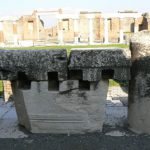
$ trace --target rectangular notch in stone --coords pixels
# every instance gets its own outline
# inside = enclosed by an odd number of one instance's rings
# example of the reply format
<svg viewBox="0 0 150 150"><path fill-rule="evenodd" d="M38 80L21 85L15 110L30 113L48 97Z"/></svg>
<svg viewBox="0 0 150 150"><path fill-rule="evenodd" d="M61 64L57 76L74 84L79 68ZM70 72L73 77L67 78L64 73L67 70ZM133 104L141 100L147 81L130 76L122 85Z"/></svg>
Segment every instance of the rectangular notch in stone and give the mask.
<svg viewBox="0 0 150 150"><path fill-rule="evenodd" d="M113 79L114 75L114 70L110 69L106 69L102 70L102 78L105 79Z"/></svg>
<svg viewBox="0 0 150 150"><path fill-rule="evenodd" d="M83 75L82 70L69 70L69 79L72 80L81 80L82 78L82 73Z"/></svg>
<svg viewBox="0 0 150 150"><path fill-rule="evenodd" d="M82 91L89 91L90 89L90 82L88 81L79 80L79 90Z"/></svg>
<svg viewBox="0 0 150 150"><path fill-rule="evenodd" d="M32 81L28 80L27 74L26 76L25 72L18 72L18 88L20 89L27 90L31 88L31 82Z"/></svg>
<svg viewBox="0 0 150 150"><path fill-rule="evenodd" d="M59 91L59 83L58 76L58 72L49 72L48 75L48 90L51 91Z"/></svg>

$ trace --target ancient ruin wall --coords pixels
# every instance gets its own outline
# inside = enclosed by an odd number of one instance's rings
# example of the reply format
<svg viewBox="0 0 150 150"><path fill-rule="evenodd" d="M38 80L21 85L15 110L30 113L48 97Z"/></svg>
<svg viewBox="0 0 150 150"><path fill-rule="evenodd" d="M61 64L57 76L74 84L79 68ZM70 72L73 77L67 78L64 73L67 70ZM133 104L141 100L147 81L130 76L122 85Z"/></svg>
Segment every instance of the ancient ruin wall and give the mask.
<svg viewBox="0 0 150 150"><path fill-rule="evenodd" d="M150 102L150 71L149 67L150 63L150 32L148 31L141 31L133 36L130 43L130 47L132 56L131 78L129 88L129 100L128 119L130 127L132 130L140 133L149 133L150 135L150 108L149 110Z"/></svg>
<svg viewBox="0 0 150 150"><path fill-rule="evenodd" d="M34 133L81 133L97 131L102 131L105 112L105 104L108 88L108 79L111 78L119 80L130 80L130 72L131 60L130 51L127 49L108 48L110 49L98 48L100 49L73 49L69 58L67 58L66 50L25 50L21 51L17 50L5 50L1 51L0 62L0 80L11 80L15 102L19 123L24 126L30 131Z"/></svg>

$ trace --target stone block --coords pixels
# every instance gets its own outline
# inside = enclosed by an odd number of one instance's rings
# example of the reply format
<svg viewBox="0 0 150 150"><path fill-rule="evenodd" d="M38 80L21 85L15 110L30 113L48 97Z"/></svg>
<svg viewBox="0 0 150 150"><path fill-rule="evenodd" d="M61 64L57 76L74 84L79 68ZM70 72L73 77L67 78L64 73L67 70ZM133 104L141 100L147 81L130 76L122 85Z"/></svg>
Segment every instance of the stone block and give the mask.
<svg viewBox="0 0 150 150"><path fill-rule="evenodd" d="M101 69L95 68L91 68L87 69L83 69L83 80L86 80L92 82L93 81L97 81L101 80L102 76L101 78Z"/></svg>
<svg viewBox="0 0 150 150"><path fill-rule="evenodd" d="M92 81L97 81L103 78L103 74L109 75L112 74L112 77L108 77L108 78L112 78L120 80L128 80L130 79L130 75L131 57L130 51L129 49L109 48L94 48L96 49L86 48L83 49L81 48L77 49L72 49L71 54L69 60L69 70L82 70L83 74L83 80Z"/></svg>
<svg viewBox="0 0 150 150"><path fill-rule="evenodd" d="M20 80L19 78L25 80L41 81L48 80L48 73L54 72L58 73L58 80L66 80L67 76L67 57L66 50L62 50L64 49L60 50L1 50L0 61L0 79L3 80Z"/></svg>
<svg viewBox="0 0 150 150"><path fill-rule="evenodd" d="M119 81L124 81L122 80L126 81L130 80L130 68L129 68L123 67L125 68L115 68L114 73L114 77L113 78Z"/></svg>
<svg viewBox="0 0 150 150"><path fill-rule="evenodd" d="M129 100L128 119L129 125L132 130L139 133L146 133L150 134L150 109L149 111L150 103L150 71L149 67L150 61L150 32L148 31L143 31L136 33L132 38L130 43L130 47L132 52L132 60L131 75L131 79L129 85Z"/></svg>
<svg viewBox="0 0 150 150"><path fill-rule="evenodd" d="M68 80L60 82L59 89L59 90L61 93L70 91L79 89L79 81L77 80Z"/></svg>
<svg viewBox="0 0 150 150"><path fill-rule="evenodd" d="M60 91L52 91L48 90L48 81L34 82L31 83L31 89L24 90L17 87L17 83L13 83L14 96L16 101L16 110L19 118L19 123L24 126L32 132L35 133L81 133L97 131L102 131L103 121L104 123L105 107L105 100L107 96L108 85L108 81L102 80L96 83L90 83L93 85L90 85L92 88L88 90L83 89L73 91L70 87L68 88L67 84L70 83L74 89L79 88L78 81L65 81L60 84Z"/></svg>
<svg viewBox="0 0 150 150"><path fill-rule="evenodd" d="M102 48L96 49L73 49L68 62L66 50L16 50L1 50L0 61L0 79L2 80L6 79L11 81L19 124L25 126L25 128L34 133L83 133L97 131L102 131L102 127L104 122L105 110L105 102L108 90L108 79L113 78L117 80L130 80L130 68L131 64L130 55L130 51L125 49L111 48L108 49Z"/></svg>

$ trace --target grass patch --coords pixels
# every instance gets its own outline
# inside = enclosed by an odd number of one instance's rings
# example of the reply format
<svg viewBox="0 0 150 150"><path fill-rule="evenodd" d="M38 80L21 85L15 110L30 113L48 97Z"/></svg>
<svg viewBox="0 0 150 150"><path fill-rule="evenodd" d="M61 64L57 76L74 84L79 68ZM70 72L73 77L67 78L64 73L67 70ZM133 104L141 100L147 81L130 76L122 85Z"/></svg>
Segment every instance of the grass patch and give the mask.
<svg viewBox="0 0 150 150"><path fill-rule="evenodd" d="M2 51L2 49L15 50L43 50L47 49L45 50L49 49L47 50L56 49L66 49L67 51L67 53L68 57L70 53L72 48L103 48L101 47L108 48L106 47L110 48L109 47L126 48L129 48L129 46L125 44L112 44L104 45L106 44L102 44L98 45L68 45L58 46L60 45L52 46L37 46L33 47L35 46L31 47L19 47L9 48L11 47L5 48L1 48Z"/></svg>
<svg viewBox="0 0 150 150"><path fill-rule="evenodd" d="M109 79L109 86L111 87L118 86L122 86L127 87L128 86L128 82L126 81L122 82L124 81L120 82L119 80L119 82L115 80L111 79Z"/></svg>
<svg viewBox="0 0 150 150"><path fill-rule="evenodd" d="M2 96L3 92L3 84L1 79L0 81L0 96Z"/></svg>

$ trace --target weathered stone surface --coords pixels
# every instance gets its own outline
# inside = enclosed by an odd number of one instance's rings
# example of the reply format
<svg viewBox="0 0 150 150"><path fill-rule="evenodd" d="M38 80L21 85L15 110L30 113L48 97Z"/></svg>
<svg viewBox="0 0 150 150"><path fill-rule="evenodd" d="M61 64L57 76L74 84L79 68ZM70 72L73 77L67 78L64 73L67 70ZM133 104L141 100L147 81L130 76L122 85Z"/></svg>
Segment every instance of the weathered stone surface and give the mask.
<svg viewBox="0 0 150 150"><path fill-rule="evenodd" d="M106 48L86 49L88 48L84 49L80 48L78 49L72 49L71 54L69 60L69 69L72 70L83 70L83 80L93 81L97 81L101 79L101 75L103 75L103 70L110 70L114 71L114 79L123 80L129 80L130 78L130 71L129 71L131 64L131 57L130 50L126 49L112 48Z"/></svg>
<svg viewBox="0 0 150 150"><path fill-rule="evenodd" d="M67 77L67 57L66 50L62 50L64 49L60 50L0 50L0 79L3 80L18 80L19 73L23 73L27 78L29 80L34 80L34 81L38 80L42 81L44 80L48 80L48 73L51 72L58 72L58 79L61 80L65 80Z"/></svg>
<svg viewBox="0 0 150 150"><path fill-rule="evenodd" d="M150 38L149 34L150 36L150 31L144 30L146 31L142 31L135 34L134 35L131 39L130 42L130 48L132 56L132 60L135 61L133 60L138 60L139 57L140 59L144 57L145 58L150 55L149 44L150 46Z"/></svg>
<svg viewBox="0 0 150 150"><path fill-rule="evenodd" d="M79 88L79 81L77 80L68 80L60 82L59 89L59 90L61 93L65 92L65 93L70 91L75 90Z"/></svg>
<svg viewBox="0 0 150 150"><path fill-rule="evenodd" d="M130 54L130 50L126 49L112 48L92 48L94 49L86 48L79 48L77 49L72 49L71 52L69 67L78 69L87 67L91 68L100 67L118 67L125 66L129 67L131 64L130 60L131 56Z"/></svg>
<svg viewBox="0 0 150 150"><path fill-rule="evenodd" d="M114 70L114 74L113 78L120 81L122 80L126 80L126 81L130 80L130 68L124 67L126 68L115 68Z"/></svg>
<svg viewBox="0 0 150 150"><path fill-rule="evenodd" d="M69 88L66 88L66 93L64 92L62 93L58 91L52 91L48 90L48 82L44 81L38 82L31 82L31 90L25 90L14 87L14 96L17 101L16 109L18 113L20 120L19 118L20 123L26 127L30 126L29 130L34 133L80 133L96 131L101 131L103 126L105 111L105 102L107 95L108 85L108 81L102 81L90 83L91 90L79 90L79 85L77 90L71 89L68 91ZM25 120L28 116L28 124L25 124ZM18 100L23 101L20 107ZM66 85L66 81L60 84ZM70 82L74 86L76 82ZM14 85L18 85L15 82ZM22 95L23 97L19 96ZM22 110L27 110L25 111Z"/></svg>
<svg viewBox="0 0 150 150"><path fill-rule="evenodd" d="M101 70L102 69L96 68L90 68L88 69L83 69L83 80L87 80L92 82L93 81L98 81L102 79Z"/></svg>
<svg viewBox="0 0 150 150"><path fill-rule="evenodd" d="M17 116L18 118L19 124L23 126L28 130L32 129L31 128L28 115L27 109L25 105L24 98L24 96L22 92L18 90L15 89L18 89L17 84L18 83L14 82L12 83L12 87L14 98L15 104Z"/></svg>
<svg viewBox="0 0 150 150"><path fill-rule="evenodd" d="M131 77L129 89L129 102L128 117L128 121L131 129L137 132L142 133L148 133L150 134L150 88L150 32L146 31L142 31L134 35L131 40L130 46L132 54L132 58Z"/></svg>
<svg viewBox="0 0 150 150"><path fill-rule="evenodd" d="M101 49L85 49L72 50L68 63L66 52L65 50L25 50L21 51L17 50L7 50L1 51L0 60L0 79L12 80L12 84L15 102L19 123L24 126L33 133L81 133L97 131L97 130L101 131L103 126L105 111L105 103L108 87L108 79L113 78L119 80L130 80L130 68L131 64L130 55L130 51L125 49L110 48L108 49L101 48Z"/></svg>

